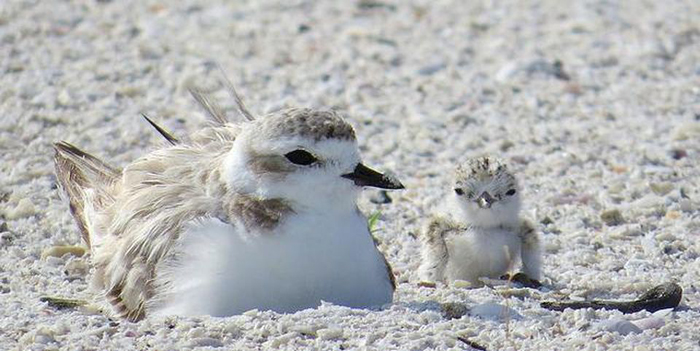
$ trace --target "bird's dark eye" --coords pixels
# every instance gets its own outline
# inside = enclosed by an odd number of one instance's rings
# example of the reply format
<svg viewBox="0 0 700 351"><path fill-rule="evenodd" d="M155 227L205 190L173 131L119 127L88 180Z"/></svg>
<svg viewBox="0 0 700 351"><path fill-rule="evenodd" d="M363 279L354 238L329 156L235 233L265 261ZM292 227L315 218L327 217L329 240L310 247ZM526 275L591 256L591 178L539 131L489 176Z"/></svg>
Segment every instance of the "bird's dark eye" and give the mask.
<svg viewBox="0 0 700 351"><path fill-rule="evenodd" d="M506 194L506 195L511 196L515 194L516 194L516 190L515 189L511 189L507 191Z"/></svg>
<svg viewBox="0 0 700 351"><path fill-rule="evenodd" d="M462 196L464 193L463 189L461 188L455 188L454 190L457 195Z"/></svg>
<svg viewBox="0 0 700 351"><path fill-rule="evenodd" d="M295 164L300 165L310 165L317 162L317 158L310 153L304 150L299 149L288 153L284 155L289 161Z"/></svg>

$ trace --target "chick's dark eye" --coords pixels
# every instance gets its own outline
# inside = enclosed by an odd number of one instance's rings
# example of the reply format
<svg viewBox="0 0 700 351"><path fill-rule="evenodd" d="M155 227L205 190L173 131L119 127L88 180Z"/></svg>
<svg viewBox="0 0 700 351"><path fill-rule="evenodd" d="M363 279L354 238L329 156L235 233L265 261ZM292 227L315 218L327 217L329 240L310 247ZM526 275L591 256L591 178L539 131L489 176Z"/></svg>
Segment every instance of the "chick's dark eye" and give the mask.
<svg viewBox="0 0 700 351"><path fill-rule="evenodd" d="M456 194L460 196L464 194L464 193L463 189L459 188L455 188L454 190Z"/></svg>
<svg viewBox="0 0 700 351"><path fill-rule="evenodd" d="M506 194L506 195L511 196L515 194L516 194L516 190L515 189L511 189L507 191Z"/></svg>
<svg viewBox="0 0 700 351"><path fill-rule="evenodd" d="M304 150L299 149L285 154L285 157L291 162L298 165L310 165L316 162L317 158L310 153Z"/></svg>

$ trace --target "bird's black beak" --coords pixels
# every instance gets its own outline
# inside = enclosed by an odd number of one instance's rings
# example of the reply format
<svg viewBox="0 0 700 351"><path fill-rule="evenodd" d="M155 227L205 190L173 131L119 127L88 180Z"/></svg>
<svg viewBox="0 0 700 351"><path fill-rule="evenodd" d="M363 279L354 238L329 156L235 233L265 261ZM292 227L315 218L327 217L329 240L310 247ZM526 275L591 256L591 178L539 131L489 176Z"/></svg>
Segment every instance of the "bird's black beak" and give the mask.
<svg viewBox="0 0 700 351"><path fill-rule="evenodd" d="M476 200L476 202L480 208L486 209L491 208L492 204L496 201L488 192L483 192Z"/></svg>
<svg viewBox="0 0 700 351"><path fill-rule="evenodd" d="M403 189L404 187L402 183L394 178L378 172L360 163L359 162L352 173L343 174L342 177L352 180L358 186L369 186L386 189Z"/></svg>

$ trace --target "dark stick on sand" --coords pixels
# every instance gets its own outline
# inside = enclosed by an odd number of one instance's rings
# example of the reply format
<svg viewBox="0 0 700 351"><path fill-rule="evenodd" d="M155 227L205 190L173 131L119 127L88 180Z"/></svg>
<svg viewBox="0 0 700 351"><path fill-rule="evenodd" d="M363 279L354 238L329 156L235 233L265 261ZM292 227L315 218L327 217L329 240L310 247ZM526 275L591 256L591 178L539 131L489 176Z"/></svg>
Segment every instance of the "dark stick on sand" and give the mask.
<svg viewBox="0 0 700 351"><path fill-rule="evenodd" d="M65 309L71 309L80 307L88 304L88 302L83 300L69 299L66 298L50 297L45 296L38 299L42 302L46 302L49 307L55 308L60 310Z"/></svg>
<svg viewBox="0 0 700 351"><path fill-rule="evenodd" d="M462 337L458 337L457 339L462 342L466 344L472 348L478 350L483 351L487 351L487 349L479 344L466 338Z"/></svg>
<svg viewBox="0 0 700 351"><path fill-rule="evenodd" d="M643 310L651 312L669 308L675 308L680 303L682 296L682 289L678 284L672 283L666 283L653 288L641 295L637 300L631 301L606 301L602 300L580 301L546 301L541 303L541 306L547 309L558 311L562 311L567 308L578 309L586 308L601 309L615 309L625 313L634 313Z"/></svg>

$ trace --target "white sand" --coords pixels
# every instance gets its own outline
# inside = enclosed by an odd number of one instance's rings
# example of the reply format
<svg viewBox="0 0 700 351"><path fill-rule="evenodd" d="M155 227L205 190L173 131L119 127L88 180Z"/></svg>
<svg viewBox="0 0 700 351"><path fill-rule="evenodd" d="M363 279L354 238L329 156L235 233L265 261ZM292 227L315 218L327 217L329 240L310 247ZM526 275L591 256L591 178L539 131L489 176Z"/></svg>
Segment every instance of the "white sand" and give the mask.
<svg viewBox="0 0 700 351"><path fill-rule="evenodd" d="M700 272L700 156L700 5L696 0L654 1L526 1L427 1L379 3L349 1L315 4L311 1L243 1L63 1L1 0L0 13L0 211L10 231L0 235L0 350L67 350L225 348L375 349L379 350L469 349L458 337L465 337L492 350L550 350L583 349L688 350L700 348L699 276ZM394 171L410 189L390 194L394 203L379 206L368 201L377 192L368 189L359 203L366 213L382 211L379 236L400 283L393 305L378 312L327 306L290 315L259 312L228 318L156 318L134 324L83 311L58 311L39 301L41 295L89 298L85 259L70 257L41 259L41 252L55 244L79 244L78 232L54 185L51 142L65 139L121 166L163 142L138 115L144 111L180 136L197 128L205 118L185 89L190 82L216 89L216 63L223 65L253 111L260 113L288 105L334 107L345 111L357 129L367 164ZM500 288L417 288L414 273L419 262L416 236L427 214L450 189L447 178L456 161L490 152L505 158L520 175L527 214L536 221L546 243L544 288L505 299ZM559 297L631 299L652 286L674 280L684 288L684 300L673 313L624 315L613 311L547 311L538 302ZM447 320L436 310L437 302L462 302L478 309L461 319ZM606 226L599 215L610 209L621 210L625 224ZM502 320L486 302L511 307L512 318ZM220 90L217 95L227 108L233 105ZM560 59L567 79L552 63ZM618 319L636 322L634 329ZM540 224L547 216L553 224Z"/></svg>

